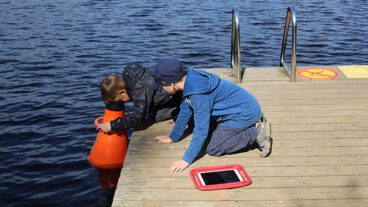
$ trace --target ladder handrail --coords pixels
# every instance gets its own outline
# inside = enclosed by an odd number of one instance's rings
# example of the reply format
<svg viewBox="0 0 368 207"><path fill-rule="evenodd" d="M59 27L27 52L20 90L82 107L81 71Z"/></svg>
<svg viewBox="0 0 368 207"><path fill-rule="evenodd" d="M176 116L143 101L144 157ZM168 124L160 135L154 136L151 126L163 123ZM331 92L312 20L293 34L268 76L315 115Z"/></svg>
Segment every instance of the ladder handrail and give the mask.
<svg viewBox="0 0 368 207"><path fill-rule="evenodd" d="M240 43L240 35L239 20L239 16L238 7L234 5L232 13L232 29L231 48L231 66L234 72L236 79L237 83L241 83L241 62Z"/></svg>
<svg viewBox="0 0 368 207"><path fill-rule="evenodd" d="M295 10L294 5L290 5L287 11L286 19L285 23L283 40L282 44L280 60L280 67L284 67L288 74L291 82L295 82L296 76L296 41L297 29L296 14ZM291 16L292 18L292 42L291 63L291 72L284 60L285 56L285 52L288 34Z"/></svg>

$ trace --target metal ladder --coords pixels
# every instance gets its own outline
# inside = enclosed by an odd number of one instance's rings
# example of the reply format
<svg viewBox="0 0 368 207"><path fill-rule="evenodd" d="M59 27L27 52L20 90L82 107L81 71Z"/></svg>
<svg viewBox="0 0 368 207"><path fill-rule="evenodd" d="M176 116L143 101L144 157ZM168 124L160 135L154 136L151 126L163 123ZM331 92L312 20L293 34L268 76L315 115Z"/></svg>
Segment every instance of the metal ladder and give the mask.
<svg viewBox="0 0 368 207"><path fill-rule="evenodd" d="M297 29L296 14L294 6L290 5L287 11L282 44L280 60L280 67L285 68L290 78L290 82L295 82L296 76L296 41ZM239 16L239 11L237 6L234 6L232 12L232 26L231 49L231 68L233 69L236 79L236 83L241 83L241 62L240 43L240 39ZM292 18L292 41L291 64L291 71L285 62L285 52L288 34L290 22Z"/></svg>
<svg viewBox="0 0 368 207"><path fill-rule="evenodd" d="M288 74L291 82L295 82L296 76L296 41L297 29L296 14L295 9L293 5L290 5L287 11L285 25L284 29L284 33L281 51L280 62L280 67L284 67ZM292 19L292 40L291 65L291 69L290 71L285 61L285 52L288 34L289 27L291 17Z"/></svg>
<svg viewBox="0 0 368 207"><path fill-rule="evenodd" d="M239 14L238 7L234 5L232 13L232 29L231 48L231 67L233 70L236 78L236 82L239 83L241 82L241 63L240 44L240 37L239 18Z"/></svg>

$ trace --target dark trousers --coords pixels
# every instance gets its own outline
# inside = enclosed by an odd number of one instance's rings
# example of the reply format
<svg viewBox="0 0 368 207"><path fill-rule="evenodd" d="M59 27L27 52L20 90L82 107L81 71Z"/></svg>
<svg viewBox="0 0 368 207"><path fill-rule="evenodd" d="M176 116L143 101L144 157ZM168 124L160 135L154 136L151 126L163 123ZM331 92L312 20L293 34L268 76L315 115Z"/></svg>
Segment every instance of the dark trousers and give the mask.
<svg viewBox="0 0 368 207"><path fill-rule="evenodd" d="M218 124L210 137L206 150L207 154L214 156L219 156L225 154L229 154L234 153L251 145L256 142L257 132L256 127L252 126L243 128L232 128L224 126Z"/></svg>
<svg viewBox="0 0 368 207"><path fill-rule="evenodd" d="M162 105L158 108L156 108L154 113L156 113L155 116L155 122L159 122L164 121L169 119L173 119L176 120L180 110L180 106L182 97L182 93L178 93L174 95L173 95L171 100L167 103L163 105Z"/></svg>

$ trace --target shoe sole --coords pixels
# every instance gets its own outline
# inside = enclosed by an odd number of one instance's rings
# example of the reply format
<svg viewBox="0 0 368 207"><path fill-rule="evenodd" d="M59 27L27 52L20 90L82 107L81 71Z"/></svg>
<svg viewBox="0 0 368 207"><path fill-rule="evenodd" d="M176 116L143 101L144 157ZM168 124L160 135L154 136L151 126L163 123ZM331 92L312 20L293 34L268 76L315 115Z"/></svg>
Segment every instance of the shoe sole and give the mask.
<svg viewBox="0 0 368 207"><path fill-rule="evenodd" d="M269 140L268 141L267 145L264 150L260 152L260 156L262 157L266 157L269 156L271 151L273 139L271 137L271 126L270 121L269 123L266 117L265 116L263 121L267 124L265 124L265 128L266 134Z"/></svg>
<svg viewBox="0 0 368 207"><path fill-rule="evenodd" d="M273 139L270 137L269 136L269 140L268 143L266 147L263 151L260 152L260 157L268 157L271 153Z"/></svg>

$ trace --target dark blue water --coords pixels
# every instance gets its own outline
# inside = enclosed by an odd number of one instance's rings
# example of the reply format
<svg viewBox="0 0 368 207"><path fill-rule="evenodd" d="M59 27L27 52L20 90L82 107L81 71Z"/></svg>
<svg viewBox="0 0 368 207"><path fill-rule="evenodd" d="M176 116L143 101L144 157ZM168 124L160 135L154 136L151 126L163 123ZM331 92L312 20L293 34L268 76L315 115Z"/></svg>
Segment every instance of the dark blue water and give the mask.
<svg viewBox="0 0 368 207"><path fill-rule="evenodd" d="M241 44L243 66L278 66L286 11L288 6L292 1L270 0L246 1L197 1L193 0L177 1L59 0L0 0L0 206L106 206L110 204L112 191L100 188L96 170L87 163L86 159L97 135L93 122L95 118L103 114L104 106L99 95L99 84L106 75L113 73L120 73L123 66L129 62L135 62L152 67L161 58L170 56L180 58L185 66L198 68L229 67L230 61L231 15L233 4L238 5L240 12ZM368 64L368 4L366 0L341 0L313 1L295 1L298 23L297 65Z"/></svg>

